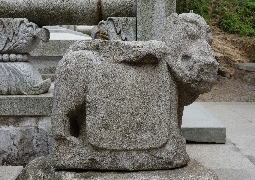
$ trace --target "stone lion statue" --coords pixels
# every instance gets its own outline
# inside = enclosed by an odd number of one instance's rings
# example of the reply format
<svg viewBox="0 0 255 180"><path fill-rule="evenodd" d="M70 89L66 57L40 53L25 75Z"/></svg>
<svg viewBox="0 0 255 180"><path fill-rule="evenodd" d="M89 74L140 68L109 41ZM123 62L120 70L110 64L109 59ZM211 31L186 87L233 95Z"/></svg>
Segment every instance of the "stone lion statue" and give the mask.
<svg viewBox="0 0 255 180"><path fill-rule="evenodd" d="M156 41L108 41L98 40L77 42L71 47L60 62L57 68L52 119L54 142L53 154L45 160L39 159L30 164L30 167L48 165L48 170L56 169L119 170L133 171L177 168L187 165L189 159L185 146L186 142L181 133L181 120L183 107L191 103L202 93L208 92L216 80L216 76L218 64L215 59L210 45L212 40L210 29L201 16L191 13L178 15L173 13L167 20L164 35L164 42ZM24 176L39 172L28 168L27 174L24 170ZM39 175L47 177L47 173Z"/></svg>

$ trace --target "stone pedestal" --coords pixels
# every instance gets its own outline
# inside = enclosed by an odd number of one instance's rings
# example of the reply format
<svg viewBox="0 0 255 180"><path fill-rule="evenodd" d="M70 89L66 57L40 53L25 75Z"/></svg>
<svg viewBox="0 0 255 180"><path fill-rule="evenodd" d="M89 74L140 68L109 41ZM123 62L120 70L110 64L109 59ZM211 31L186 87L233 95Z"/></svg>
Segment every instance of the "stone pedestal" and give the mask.
<svg viewBox="0 0 255 180"><path fill-rule="evenodd" d="M49 34L47 30L40 28L35 24L26 20L28 19L18 18L14 19L10 18L0 18L0 73L1 77L0 88L0 95L7 95L28 94L32 95L37 94L41 94L47 92L50 87L51 83L50 78L44 81L38 71L34 69L30 63L28 62L29 58L29 52L33 50L36 46L40 39L46 42L49 38Z"/></svg>
<svg viewBox="0 0 255 180"><path fill-rule="evenodd" d="M108 21L102 21L96 26L92 29L91 34L92 39L112 40L132 41L136 41L137 38L136 37L137 30L136 29L136 18L134 17L111 17L106 20Z"/></svg>
<svg viewBox="0 0 255 180"><path fill-rule="evenodd" d="M212 171L203 166L196 161L192 159L190 161L186 166L176 169L167 170L163 170L141 171L129 172L121 171L123 172L113 171L77 171L73 170L73 171L62 170L56 171L52 165L51 157L50 156L46 157L38 158L33 161L25 168L17 179L18 180L36 179L37 180L110 180L114 179L123 180L179 180L192 180L190 179L199 180L218 180L217 175Z"/></svg>

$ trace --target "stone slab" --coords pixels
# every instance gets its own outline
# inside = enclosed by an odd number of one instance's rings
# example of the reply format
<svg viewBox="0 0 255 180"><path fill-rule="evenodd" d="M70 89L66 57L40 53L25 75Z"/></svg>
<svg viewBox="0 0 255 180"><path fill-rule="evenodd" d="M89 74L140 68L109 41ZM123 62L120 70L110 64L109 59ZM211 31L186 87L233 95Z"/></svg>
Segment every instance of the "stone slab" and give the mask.
<svg viewBox="0 0 255 180"><path fill-rule="evenodd" d="M91 35L91 31L94 26L77 26L77 31L83 33L84 34Z"/></svg>
<svg viewBox="0 0 255 180"><path fill-rule="evenodd" d="M230 103L230 102L215 103L211 103L207 102L208 103L202 103L203 106L211 113L222 122L226 125L228 129L227 134L228 139L246 156L249 160L255 164L254 158L255 156L255 130L254 132L255 124L255 103L247 102Z"/></svg>
<svg viewBox="0 0 255 180"><path fill-rule="evenodd" d="M235 64L235 67L239 69L250 71L251 71L255 72L255 63L237 63L239 64Z"/></svg>
<svg viewBox="0 0 255 180"><path fill-rule="evenodd" d="M220 180L255 180L255 166L231 141L227 140L226 144L187 144L187 151L190 157L197 160L197 161L215 172Z"/></svg>
<svg viewBox="0 0 255 180"><path fill-rule="evenodd" d="M18 176L22 170L24 168L21 166L0 166L0 180L15 180Z"/></svg>
<svg viewBox="0 0 255 180"><path fill-rule="evenodd" d="M32 56L63 56L68 48L76 41L79 40L89 40L91 39L89 36L79 32L73 31L69 29L64 28L57 26L44 26L44 28L48 29L50 32L50 38L49 42L45 43L46 42L40 42L36 48L29 54Z"/></svg>
<svg viewBox="0 0 255 180"><path fill-rule="evenodd" d="M23 170L19 176L17 180L26 180L29 178L39 180L75 180L73 179L80 180L110 180L114 179L123 180L179 180L188 180L192 179L199 180L217 180L218 178L216 174L212 171L206 168L195 160L191 159L187 166L175 169L164 170L142 171L134 171L130 172L124 171L91 171L81 170L77 171L73 170L72 171L60 170L55 170L52 165L52 161L50 156L47 157L43 157L37 158L29 163Z"/></svg>
<svg viewBox="0 0 255 180"><path fill-rule="evenodd" d="M204 106L197 102L185 107L183 115L182 127L182 131L184 136L188 141L199 142L222 143L225 143L226 139L226 127L203 107Z"/></svg>
<svg viewBox="0 0 255 180"><path fill-rule="evenodd" d="M187 150L190 157L195 159L204 165L208 168L214 170L218 176L220 180L255 180L255 164L252 157L255 157L255 130L254 132L255 124L255 103L247 102L201 102L205 109L224 124L227 128L227 139L226 144L187 144Z"/></svg>
<svg viewBox="0 0 255 180"><path fill-rule="evenodd" d="M52 137L51 118L46 116L36 116L22 117L18 116L14 117L0 117L0 166L23 166L25 165L35 158L40 156L47 155L52 152Z"/></svg>
<svg viewBox="0 0 255 180"><path fill-rule="evenodd" d="M207 169L202 165L198 163L194 160L191 160L188 164L187 166L181 168L169 170L162 170L148 171L126 172L98 172L94 171L82 172L77 173L75 172L59 171L55 173L57 177L61 177L58 179L65 180L80 179L84 180L88 179L93 180L110 180L114 179L123 180L176 180L194 179L199 180L214 180L218 179L216 174L212 171L208 169Z"/></svg>
<svg viewBox="0 0 255 180"><path fill-rule="evenodd" d="M52 106L53 86L53 82L48 92L44 94L38 95L1 95L0 98L0 116L39 116L50 115L52 110Z"/></svg>
<svg viewBox="0 0 255 180"><path fill-rule="evenodd" d="M255 63L237 63L239 64L235 64L234 78L237 79L239 79L251 85L254 85L255 87Z"/></svg>

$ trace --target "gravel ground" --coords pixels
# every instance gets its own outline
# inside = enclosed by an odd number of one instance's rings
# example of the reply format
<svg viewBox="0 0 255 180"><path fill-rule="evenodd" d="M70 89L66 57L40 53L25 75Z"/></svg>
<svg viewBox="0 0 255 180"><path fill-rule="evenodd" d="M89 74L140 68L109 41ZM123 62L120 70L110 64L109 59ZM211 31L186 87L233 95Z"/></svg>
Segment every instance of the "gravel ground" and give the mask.
<svg viewBox="0 0 255 180"><path fill-rule="evenodd" d="M247 83L240 81L242 80L226 79L228 78L223 79L221 78L213 87L211 91L211 92L200 95L198 99L195 101L202 102L255 102L255 86L247 84Z"/></svg>

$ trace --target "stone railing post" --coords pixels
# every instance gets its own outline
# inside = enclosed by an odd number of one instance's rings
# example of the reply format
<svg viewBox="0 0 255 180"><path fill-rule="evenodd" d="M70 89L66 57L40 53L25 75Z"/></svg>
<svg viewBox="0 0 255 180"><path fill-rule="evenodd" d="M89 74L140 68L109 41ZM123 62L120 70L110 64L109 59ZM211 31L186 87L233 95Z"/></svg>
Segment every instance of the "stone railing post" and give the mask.
<svg viewBox="0 0 255 180"><path fill-rule="evenodd" d="M41 26L44 25L97 25L101 20L105 20L109 17L136 17L136 0L72 0L38 0L34 1L30 0L0 0L0 18L26 18L30 21L35 23Z"/></svg>
<svg viewBox="0 0 255 180"><path fill-rule="evenodd" d="M166 17L175 12L176 6L176 0L137 0L137 40L141 41L154 40L160 40L162 41L163 36L163 32L165 28L165 25Z"/></svg>

